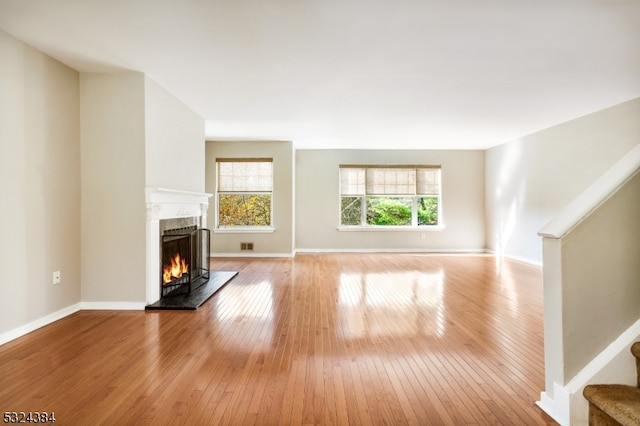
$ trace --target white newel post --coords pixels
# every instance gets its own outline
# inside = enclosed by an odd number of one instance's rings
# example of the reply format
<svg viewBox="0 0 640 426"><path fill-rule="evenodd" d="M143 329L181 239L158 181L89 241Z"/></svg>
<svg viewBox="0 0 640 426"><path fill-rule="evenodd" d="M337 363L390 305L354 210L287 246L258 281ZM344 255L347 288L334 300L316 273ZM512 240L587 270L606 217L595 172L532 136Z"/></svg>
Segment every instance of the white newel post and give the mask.
<svg viewBox="0 0 640 426"><path fill-rule="evenodd" d="M207 212L210 198L212 194L150 187L145 189L145 195L147 212L146 219L146 304L156 303L160 298L160 239L160 221L166 219L193 217L199 217L201 227L207 227Z"/></svg>

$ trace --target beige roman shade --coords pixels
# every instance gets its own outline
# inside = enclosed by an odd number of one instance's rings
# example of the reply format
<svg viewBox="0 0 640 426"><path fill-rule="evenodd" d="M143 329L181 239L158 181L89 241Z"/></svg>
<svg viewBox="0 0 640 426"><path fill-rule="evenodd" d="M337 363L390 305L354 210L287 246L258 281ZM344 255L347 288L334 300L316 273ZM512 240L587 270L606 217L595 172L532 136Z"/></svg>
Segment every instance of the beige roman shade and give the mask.
<svg viewBox="0 0 640 426"><path fill-rule="evenodd" d="M224 158L220 159L216 159L218 175L217 183L219 192L271 192L273 188L273 162L271 158L239 158L234 159Z"/></svg>
<svg viewBox="0 0 640 426"><path fill-rule="evenodd" d="M373 195L410 195L439 195L440 179L440 166L383 166L361 165L340 165L340 181L341 195L346 196Z"/></svg>

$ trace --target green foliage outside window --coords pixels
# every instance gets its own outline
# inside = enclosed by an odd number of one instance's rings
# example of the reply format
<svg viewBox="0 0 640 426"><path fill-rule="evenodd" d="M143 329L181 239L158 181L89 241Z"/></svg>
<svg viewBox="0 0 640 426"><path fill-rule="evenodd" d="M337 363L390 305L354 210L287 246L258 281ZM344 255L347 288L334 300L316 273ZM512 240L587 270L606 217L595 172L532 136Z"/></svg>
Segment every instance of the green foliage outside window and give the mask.
<svg viewBox="0 0 640 426"><path fill-rule="evenodd" d="M412 226L412 211L413 197L366 197L366 225L375 226ZM356 196L345 196L341 198L341 225L346 226L362 226L362 202L364 197ZM417 226L434 225L438 224L438 197L419 197L417 200Z"/></svg>
<svg viewBox="0 0 640 426"><path fill-rule="evenodd" d="M412 198L376 198L367 198L367 225L406 226L411 225L412 203Z"/></svg>
<svg viewBox="0 0 640 426"><path fill-rule="evenodd" d="M271 194L219 194L219 227L232 226L246 226L250 227L267 226L271 226Z"/></svg>
<svg viewBox="0 0 640 426"><path fill-rule="evenodd" d="M438 201L437 197L422 197L418 199L418 225L438 225Z"/></svg>

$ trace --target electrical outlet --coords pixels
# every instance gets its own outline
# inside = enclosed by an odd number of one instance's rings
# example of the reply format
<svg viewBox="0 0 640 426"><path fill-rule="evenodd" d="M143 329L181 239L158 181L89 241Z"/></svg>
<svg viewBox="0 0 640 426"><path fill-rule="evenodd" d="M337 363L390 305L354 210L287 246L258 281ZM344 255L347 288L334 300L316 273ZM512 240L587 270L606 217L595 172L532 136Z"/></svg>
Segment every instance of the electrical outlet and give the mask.
<svg viewBox="0 0 640 426"><path fill-rule="evenodd" d="M54 272L53 273L53 284L56 285L56 284L60 284L61 280L61 273L60 271L56 271Z"/></svg>

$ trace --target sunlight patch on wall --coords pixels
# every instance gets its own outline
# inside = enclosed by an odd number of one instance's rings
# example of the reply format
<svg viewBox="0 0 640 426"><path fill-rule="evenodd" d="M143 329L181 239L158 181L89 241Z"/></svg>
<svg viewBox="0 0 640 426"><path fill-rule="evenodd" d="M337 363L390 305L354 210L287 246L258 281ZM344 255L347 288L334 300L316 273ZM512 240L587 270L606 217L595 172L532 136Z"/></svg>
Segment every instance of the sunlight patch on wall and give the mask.
<svg viewBox="0 0 640 426"><path fill-rule="evenodd" d="M522 151L521 144L514 142L505 145L505 150L498 176L498 183L496 187L496 195L499 199L504 194L513 180L517 166L520 164Z"/></svg>
<svg viewBox="0 0 640 426"><path fill-rule="evenodd" d="M504 146L504 151L500 163L494 190L495 199L493 201L496 207L495 217L496 221L494 232L495 250L497 266L500 267L503 258L506 254L509 246L516 231L518 222L518 215L525 192L525 183L521 178L522 173L520 169L522 166L522 144L517 142L512 142Z"/></svg>
<svg viewBox="0 0 640 426"><path fill-rule="evenodd" d="M496 239L496 261L501 263L513 234L516 227L517 219L516 220L517 212L517 198L511 201L511 206L505 220L501 224L499 232Z"/></svg>

